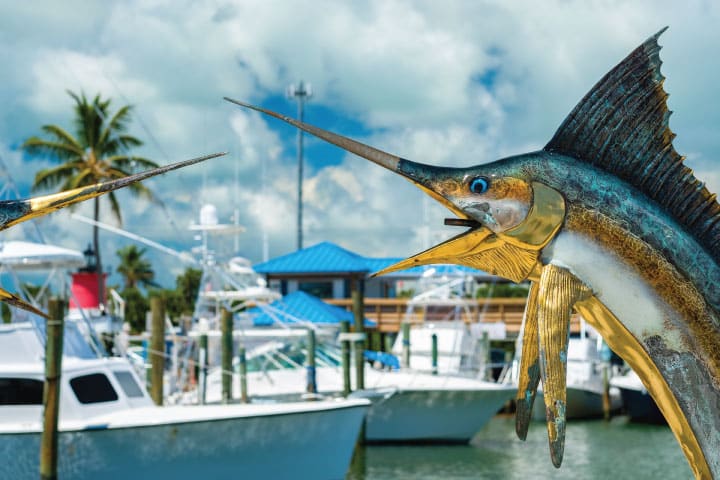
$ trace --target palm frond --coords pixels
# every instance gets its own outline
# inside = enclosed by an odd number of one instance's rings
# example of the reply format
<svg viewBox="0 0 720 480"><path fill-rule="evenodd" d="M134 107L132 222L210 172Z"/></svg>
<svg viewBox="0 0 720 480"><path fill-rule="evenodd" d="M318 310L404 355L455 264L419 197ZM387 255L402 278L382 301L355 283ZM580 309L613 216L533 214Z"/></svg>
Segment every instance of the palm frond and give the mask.
<svg viewBox="0 0 720 480"><path fill-rule="evenodd" d="M37 172L31 189L33 191L43 190L52 188L64 181L74 176L77 170L78 165L74 163L68 163L55 167L41 170Z"/></svg>
<svg viewBox="0 0 720 480"><path fill-rule="evenodd" d="M78 152L82 152L84 150L77 139L72 135L68 132L62 128L53 124L45 125L41 127L44 132L54 137L59 142L63 142L76 148Z"/></svg>
<svg viewBox="0 0 720 480"><path fill-rule="evenodd" d="M72 178L69 178L67 184L66 182L67 189L72 189L84 186L92 185L99 182L95 176L93 170L84 165Z"/></svg>
<svg viewBox="0 0 720 480"><path fill-rule="evenodd" d="M123 221L121 211L120 205L114 192L110 192L107 196L110 203L112 213L115 217L118 222L118 224L122 226Z"/></svg>
<svg viewBox="0 0 720 480"><path fill-rule="evenodd" d="M101 135L102 127L108 115L107 110L109 105L109 101L102 101L99 94L90 103L83 93L79 96L71 92L69 92L75 101L75 116L76 136L88 147L93 148L97 147Z"/></svg>
<svg viewBox="0 0 720 480"><path fill-rule="evenodd" d="M73 160L77 158L82 157L84 152L72 145L62 142L57 142L46 140L35 136L29 138L23 143L22 147L29 155L38 155L42 156L53 157L58 160Z"/></svg>
<svg viewBox="0 0 720 480"><path fill-rule="evenodd" d="M102 131L98 140L98 145L102 145L105 150L110 150L109 144L114 138L122 135L126 132L128 122L129 124L131 107L127 105L122 107L110 118L105 117Z"/></svg>
<svg viewBox="0 0 720 480"><path fill-rule="evenodd" d="M119 152L124 153L132 147L139 147L143 145L143 142L137 138L130 135L122 135L116 136L110 138L102 144L103 152L107 155L117 155Z"/></svg>
<svg viewBox="0 0 720 480"><path fill-rule="evenodd" d="M117 155L105 158L106 163L124 171L134 172L140 170L148 170L154 168L158 168L159 164L143 157L128 155Z"/></svg>

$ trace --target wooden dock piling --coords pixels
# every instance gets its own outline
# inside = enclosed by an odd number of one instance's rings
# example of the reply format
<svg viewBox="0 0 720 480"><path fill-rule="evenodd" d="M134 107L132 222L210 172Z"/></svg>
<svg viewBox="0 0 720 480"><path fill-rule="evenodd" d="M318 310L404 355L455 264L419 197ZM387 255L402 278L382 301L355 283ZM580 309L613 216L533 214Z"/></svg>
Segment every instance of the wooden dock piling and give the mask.
<svg viewBox="0 0 720 480"><path fill-rule="evenodd" d="M48 303L49 318L46 322L45 362L45 380L43 394L43 429L40 447L40 480L57 480L59 406L60 384L62 367L63 337L65 306L65 301L53 297Z"/></svg>
<svg viewBox="0 0 720 480"><path fill-rule="evenodd" d="M343 394L346 398L351 391L350 359L350 350L349 341L345 340L341 340L341 359L343 374ZM345 334L349 333L349 323L346 321L341 321L341 334Z"/></svg>
<svg viewBox="0 0 720 480"><path fill-rule="evenodd" d="M222 307L221 312L221 367L222 389L222 395L221 400L223 404L229 404L232 400L232 365L233 343L233 316L231 312Z"/></svg>
<svg viewBox="0 0 720 480"><path fill-rule="evenodd" d="M609 421L611 417L611 403L609 389L610 389L609 378L609 362L603 362L602 370L603 378L603 390L602 401L604 420Z"/></svg>
<svg viewBox="0 0 720 480"><path fill-rule="evenodd" d="M306 393L311 394L317 394L316 371L316 343L315 330L312 328L308 328L307 362L306 369L307 378Z"/></svg>
<svg viewBox="0 0 720 480"><path fill-rule="evenodd" d="M437 334L433 333L431 338L432 342L432 352L431 350L432 358L431 356L432 364L432 374L437 376L438 372L438 339Z"/></svg>
<svg viewBox="0 0 720 480"><path fill-rule="evenodd" d="M149 355L151 366L151 373L150 377L151 389L150 394L155 404L161 406L163 403L163 389L165 358L165 306L162 298L158 297L152 297L150 301L151 307L152 329L150 342Z"/></svg>
<svg viewBox="0 0 720 480"><path fill-rule="evenodd" d="M364 334L364 283L360 278L355 281L356 286L352 292L354 323L354 330L356 334ZM364 389L364 370L365 362L364 358L365 342L364 338L355 342L355 355L356 377L356 389Z"/></svg>
<svg viewBox="0 0 720 480"><path fill-rule="evenodd" d="M410 322L404 322L401 324L402 346L402 368L410 368Z"/></svg>
<svg viewBox="0 0 720 480"><path fill-rule="evenodd" d="M481 340L482 344L482 353L484 361L484 368L482 373L481 371L481 380L487 380L491 379L492 375L491 354L491 349L489 335L488 331L483 331Z"/></svg>
<svg viewBox="0 0 720 480"><path fill-rule="evenodd" d="M238 348L238 368L239 372L240 392L241 396L240 401L243 403L249 403L248 391L247 382L247 368L246 351L245 346L241 344Z"/></svg>
<svg viewBox="0 0 720 480"><path fill-rule="evenodd" d="M198 400L199 404L204 405L206 402L207 370L208 364L208 338L207 334L201 334L199 340L198 361L199 371L198 394L199 392Z"/></svg>

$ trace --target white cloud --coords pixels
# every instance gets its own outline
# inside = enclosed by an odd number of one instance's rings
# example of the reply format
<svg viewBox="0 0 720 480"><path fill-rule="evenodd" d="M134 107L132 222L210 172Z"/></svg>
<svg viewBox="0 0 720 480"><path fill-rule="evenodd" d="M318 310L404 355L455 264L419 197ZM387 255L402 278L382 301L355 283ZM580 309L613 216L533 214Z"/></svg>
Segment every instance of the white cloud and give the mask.
<svg viewBox="0 0 720 480"><path fill-rule="evenodd" d="M54 2L12 3L0 6L0 56L6 60L0 73L0 146L25 194L35 171L50 164L43 160L25 164L15 147L47 122L68 126L71 101L64 90L81 88L90 96L100 92L121 104L135 105L133 133L147 142L139 152L161 164L215 151L231 151L229 156L147 182L166 204L169 213L123 195L125 224L138 233L187 249L194 244L191 233L182 231L205 201L215 202L224 221L230 221L236 207L247 231L241 238L242 252L257 262L260 257L263 230L269 234L271 256L289 252L295 246L296 184L294 133L273 120L228 105L220 99L226 95L294 112L294 105L279 101L287 84L301 78L314 84L313 122L328 110L335 114L339 134L350 124L361 131L353 134L374 146L423 163L466 166L542 147L577 101L607 71L647 37L668 23L671 29L661 38L663 65L677 147L711 190L719 191L720 111L712 100L717 97L720 7L714 3L640 2L504 2L491 0L446 2L391 0L295 3L254 0L134 1L118 3L82 2L68 6ZM456 231L441 227L446 212L407 182L363 160L347 156L325 168L308 164L305 191L306 245L327 239L369 255L406 255L423 248L426 222L448 236ZM52 236L82 249L89 239L88 230L54 218L43 221ZM177 266L159 258L167 284ZM109 252L122 241L107 236ZM169 214L179 230L168 225ZM83 10L81 18L69 13Z"/></svg>
<svg viewBox="0 0 720 480"><path fill-rule="evenodd" d="M28 105L39 113L55 115L68 112L68 105L74 104L65 91L69 90L78 93L83 92L90 98L99 93L106 98L111 97L118 87L129 96L137 101L143 101L154 95L155 91L154 87L138 79L126 77L127 73L125 64L116 57L103 55L99 56L62 49L47 49L37 54L32 66L32 77L33 87L27 99Z"/></svg>

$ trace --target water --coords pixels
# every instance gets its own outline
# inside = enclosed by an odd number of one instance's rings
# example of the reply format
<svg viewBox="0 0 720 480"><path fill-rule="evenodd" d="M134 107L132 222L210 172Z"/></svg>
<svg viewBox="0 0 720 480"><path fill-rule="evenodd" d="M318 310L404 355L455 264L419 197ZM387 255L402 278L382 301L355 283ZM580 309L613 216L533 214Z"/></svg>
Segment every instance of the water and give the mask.
<svg viewBox="0 0 720 480"><path fill-rule="evenodd" d="M526 443L516 439L513 416L497 416L466 446L372 446L358 447L346 480L391 480L433 479L452 480L488 478L495 479L533 479L538 478L571 479L692 479L692 474L686 459L668 427L628 423L624 417L615 418L609 423L602 421L569 421L567 428L565 451L562 468L557 469L552 465L549 455L546 428L542 423L534 422L531 426Z"/></svg>

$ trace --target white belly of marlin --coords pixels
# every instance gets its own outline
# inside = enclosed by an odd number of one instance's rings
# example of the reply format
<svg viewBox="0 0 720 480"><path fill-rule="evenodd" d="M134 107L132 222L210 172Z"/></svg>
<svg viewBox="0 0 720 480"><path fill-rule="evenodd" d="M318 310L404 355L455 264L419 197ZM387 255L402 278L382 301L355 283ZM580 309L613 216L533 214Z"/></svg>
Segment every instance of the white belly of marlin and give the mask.
<svg viewBox="0 0 720 480"><path fill-rule="evenodd" d="M664 302L651 286L618 255L592 239L580 233L561 231L543 252L543 263L556 265L567 269L589 287L597 299L601 302L625 325L640 338L645 338L663 333L665 313L672 308ZM679 342L679 336L675 339Z"/></svg>

